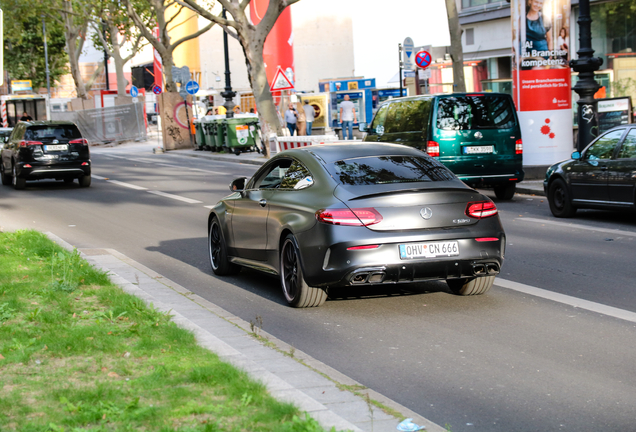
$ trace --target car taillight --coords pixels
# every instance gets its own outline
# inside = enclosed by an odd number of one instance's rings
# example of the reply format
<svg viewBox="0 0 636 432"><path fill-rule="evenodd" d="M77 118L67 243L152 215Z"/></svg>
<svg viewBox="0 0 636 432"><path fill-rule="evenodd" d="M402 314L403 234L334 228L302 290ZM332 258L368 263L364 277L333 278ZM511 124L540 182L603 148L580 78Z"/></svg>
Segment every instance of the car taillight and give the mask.
<svg viewBox="0 0 636 432"><path fill-rule="evenodd" d="M474 218L479 219L490 217L496 215L498 211L495 205L492 201L485 201L481 202L476 202L468 203L465 214L470 217Z"/></svg>
<svg viewBox="0 0 636 432"><path fill-rule="evenodd" d="M327 209L316 211L316 218L319 222L336 225L359 226L367 226L378 223L383 219L379 212L373 208L355 208L351 209Z"/></svg>
<svg viewBox="0 0 636 432"><path fill-rule="evenodd" d="M83 139L77 139L69 141L69 144L77 144L88 145L88 141L87 140L82 138Z"/></svg>
<svg viewBox="0 0 636 432"><path fill-rule="evenodd" d="M348 247L347 250L361 250L376 249L380 246L376 244L377 245L368 245L358 246Z"/></svg>
<svg viewBox="0 0 636 432"><path fill-rule="evenodd" d="M440 152L439 145L437 142L433 141L428 141L427 146L427 154L432 157L438 157L440 156Z"/></svg>
<svg viewBox="0 0 636 432"><path fill-rule="evenodd" d="M19 142L20 146L21 147L25 147L35 145L42 145L42 142L36 141L31 141L23 140Z"/></svg>
<svg viewBox="0 0 636 432"><path fill-rule="evenodd" d="M523 146L522 139L518 139L515 143L515 154L523 154Z"/></svg>

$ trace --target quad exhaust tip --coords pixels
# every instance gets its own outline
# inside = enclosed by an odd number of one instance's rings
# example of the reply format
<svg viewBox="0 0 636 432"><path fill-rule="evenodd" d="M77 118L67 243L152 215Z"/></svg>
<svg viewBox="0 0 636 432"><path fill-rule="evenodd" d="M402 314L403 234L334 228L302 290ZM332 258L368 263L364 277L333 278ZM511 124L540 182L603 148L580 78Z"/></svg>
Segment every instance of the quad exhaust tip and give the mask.
<svg viewBox="0 0 636 432"><path fill-rule="evenodd" d="M479 263L473 265L473 275L477 276L497 275L500 271L500 267L498 263Z"/></svg>

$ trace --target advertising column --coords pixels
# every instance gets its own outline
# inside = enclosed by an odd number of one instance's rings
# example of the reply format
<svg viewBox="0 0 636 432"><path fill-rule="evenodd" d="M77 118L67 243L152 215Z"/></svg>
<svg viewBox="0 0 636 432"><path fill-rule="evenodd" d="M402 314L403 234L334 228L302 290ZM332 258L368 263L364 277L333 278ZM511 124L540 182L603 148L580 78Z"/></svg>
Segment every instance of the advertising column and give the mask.
<svg viewBox="0 0 636 432"><path fill-rule="evenodd" d="M511 5L513 48L513 95L521 126L524 148L524 166L548 165L561 160L569 158L573 148L573 121L571 105L571 71L568 64L570 57L569 37L570 31L570 0L512 0Z"/></svg>

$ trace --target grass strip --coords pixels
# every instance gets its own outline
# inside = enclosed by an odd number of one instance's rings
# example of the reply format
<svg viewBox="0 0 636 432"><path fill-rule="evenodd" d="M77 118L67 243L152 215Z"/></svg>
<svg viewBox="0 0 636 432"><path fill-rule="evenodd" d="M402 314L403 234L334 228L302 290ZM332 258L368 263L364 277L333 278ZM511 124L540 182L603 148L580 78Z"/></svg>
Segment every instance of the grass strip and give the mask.
<svg viewBox="0 0 636 432"><path fill-rule="evenodd" d="M124 292L110 281L107 274L90 266L76 251L69 253L38 231L0 232L0 431L63 431L67 432L90 431L240 431L315 432L323 430L314 419L291 404L279 402L269 395L264 385L249 378L247 374L222 361L213 353L198 346L192 333L175 325L168 315L145 305L143 301Z"/></svg>

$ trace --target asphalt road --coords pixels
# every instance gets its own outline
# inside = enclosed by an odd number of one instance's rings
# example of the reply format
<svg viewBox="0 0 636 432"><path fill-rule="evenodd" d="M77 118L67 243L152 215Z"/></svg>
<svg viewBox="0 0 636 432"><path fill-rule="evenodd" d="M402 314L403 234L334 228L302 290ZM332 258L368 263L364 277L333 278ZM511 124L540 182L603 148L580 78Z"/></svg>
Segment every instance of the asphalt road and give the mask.
<svg viewBox="0 0 636 432"><path fill-rule="evenodd" d="M633 215L586 211L570 221L553 219L544 198L517 195L512 203L496 201L509 239L503 272L488 295L467 298L450 295L440 282L369 290L347 289L318 309L299 310L286 307L277 279L247 270L234 277L216 278L210 270L206 251L208 207L229 192L227 186L234 177L251 175L257 166L184 157L171 153L153 155L145 145L92 150L94 184L87 190L60 182L29 183L25 192L5 187L0 188L0 224L4 229L29 228L52 232L78 247L114 248L248 321L262 320L264 330L441 425L449 424L453 431L635 431L636 405L636 322L616 318L609 307L606 315L507 288L515 283L594 302L601 308L608 306L636 313L636 265L636 222Z"/></svg>

